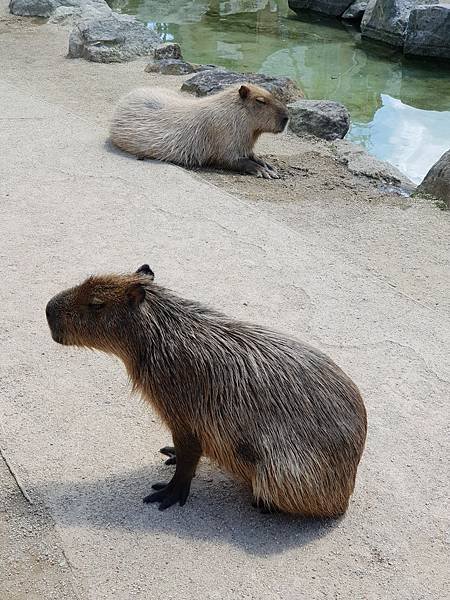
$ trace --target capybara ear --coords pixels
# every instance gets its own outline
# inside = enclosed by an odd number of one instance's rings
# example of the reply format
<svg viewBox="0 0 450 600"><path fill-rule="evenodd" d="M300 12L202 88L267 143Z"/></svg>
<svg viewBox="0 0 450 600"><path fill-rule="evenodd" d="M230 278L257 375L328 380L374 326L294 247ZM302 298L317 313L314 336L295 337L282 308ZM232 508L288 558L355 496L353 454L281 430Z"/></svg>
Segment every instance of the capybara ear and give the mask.
<svg viewBox="0 0 450 600"><path fill-rule="evenodd" d="M130 286L127 291L127 296L130 306L137 306L143 302L146 294L144 286L140 283L135 283Z"/></svg>
<svg viewBox="0 0 450 600"><path fill-rule="evenodd" d="M239 94L242 99L246 99L248 97L250 93L250 89L249 87L245 85L241 85L241 86L239 89Z"/></svg>
<svg viewBox="0 0 450 600"><path fill-rule="evenodd" d="M136 273L139 274L143 274L151 278L153 282L154 278L154 273L151 269L148 264L143 264L142 266L137 269Z"/></svg>

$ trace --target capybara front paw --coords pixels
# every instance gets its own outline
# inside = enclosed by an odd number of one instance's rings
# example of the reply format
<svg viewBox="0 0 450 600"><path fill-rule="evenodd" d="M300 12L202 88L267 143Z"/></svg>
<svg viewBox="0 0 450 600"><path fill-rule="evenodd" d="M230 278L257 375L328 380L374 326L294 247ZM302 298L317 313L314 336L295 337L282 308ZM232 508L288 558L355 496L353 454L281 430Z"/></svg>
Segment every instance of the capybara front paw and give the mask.
<svg viewBox="0 0 450 600"><path fill-rule="evenodd" d="M276 170L273 166L261 159L253 155L251 158L252 161L258 165L263 168L263 169L269 177L265 177L268 178L275 178L273 179L279 178L279 176ZM260 176L265 176L263 175L257 175Z"/></svg>
<svg viewBox="0 0 450 600"><path fill-rule="evenodd" d="M162 511L178 503L180 506L184 506L189 495L190 489L190 481L179 484L174 484L170 482L167 484L157 483L152 486L156 491L142 499L144 503L159 503L159 510Z"/></svg>
<svg viewBox="0 0 450 600"><path fill-rule="evenodd" d="M277 179L280 177L277 173L273 168L266 164L262 165L258 164L256 164L255 175L258 177L262 177L266 179Z"/></svg>
<svg viewBox="0 0 450 600"><path fill-rule="evenodd" d="M268 163L264 162L264 166L267 171L269 171L270 174L272 178L279 178L278 172L277 171L273 166Z"/></svg>
<svg viewBox="0 0 450 600"><path fill-rule="evenodd" d="M166 446L162 448L158 451L164 455L169 457L165 462L166 465L175 465L176 463L176 452L174 447L168 446Z"/></svg>

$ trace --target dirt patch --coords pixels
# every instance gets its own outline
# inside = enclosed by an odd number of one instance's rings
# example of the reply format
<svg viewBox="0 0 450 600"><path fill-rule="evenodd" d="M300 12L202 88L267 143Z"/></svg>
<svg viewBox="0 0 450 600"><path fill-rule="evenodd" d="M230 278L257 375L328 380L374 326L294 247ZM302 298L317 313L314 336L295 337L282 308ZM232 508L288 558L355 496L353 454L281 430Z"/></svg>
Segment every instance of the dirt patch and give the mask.
<svg viewBox="0 0 450 600"><path fill-rule="evenodd" d="M233 194L252 201L285 202L308 202L323 201L388 202L395 205L408 206L412 203L411 199L394 190L392 186L385 182L367 177L354 175L350 172L347 166L331 155L331 150L328 156L321 152L310 148L291 155L276 155L272 153L264 153L262 157L277 169L280 179L276 180L268 180L216 170L197 171L201 177ZM321 147L321 142L308 142L311 146L315 144Z"/></svg>

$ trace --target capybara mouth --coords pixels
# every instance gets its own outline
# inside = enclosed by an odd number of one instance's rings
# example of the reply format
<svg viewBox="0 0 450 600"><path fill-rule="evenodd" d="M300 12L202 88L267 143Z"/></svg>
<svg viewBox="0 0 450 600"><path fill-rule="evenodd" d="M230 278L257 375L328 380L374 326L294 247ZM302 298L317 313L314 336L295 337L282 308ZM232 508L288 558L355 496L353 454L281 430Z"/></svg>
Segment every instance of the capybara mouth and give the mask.
<svg viewBox="0 0 450 600"><path fill-rule="evenodd" d="M283 117L280 121L278 133L280 133L284 131L286 127L289 120L289 118L287 117Z"/></svg>
<svg viewBox="0 0 450 600"><path fill-rule="evenodd" d="M63 345L67 345L62 335L56 332L51 331L52 339L59 344Z"/></svg>
<svg viewBox="0 0 450 600"><path fill-rule="evenodd" d="M52 339L59 344L63 345L67 345L67 343L64 338L63 334L59 331L58 327L57 327L48 320L48 324L49 326Z"/></svg>

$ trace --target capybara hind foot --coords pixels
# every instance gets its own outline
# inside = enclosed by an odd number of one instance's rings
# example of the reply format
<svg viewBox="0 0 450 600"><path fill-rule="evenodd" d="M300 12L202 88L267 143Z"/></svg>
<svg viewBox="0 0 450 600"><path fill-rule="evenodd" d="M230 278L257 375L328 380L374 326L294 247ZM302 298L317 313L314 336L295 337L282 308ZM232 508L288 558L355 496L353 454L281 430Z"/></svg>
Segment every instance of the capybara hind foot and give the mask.
<svg viewBox="0 0 450 600"><path fill-rule="evenodd" d="M176 452L174 447L169 446L165 446L158 451L164 455L169 457L165 462L166 465L176 465Z"/></svg>
<svg viewBox="0 0 450 600"><path fill-rule="evenodd" d="M187 480L179 482L174 482L175 477L168 483L157 483L152 486L156 491L150 494L143 499L143 503L159 503L159 510L162 511L178 503L180 506L184 506L189 495L191 483L191 480Z"/></svg>
<svg viewBox="0 0 450 600"><path fill-rule="evenodd" d="M252 507L258 509L259 509L260 513L265 514L274 514L279 513L281 512L279 508L275 506L261 501L262 500L253 499L252 503Z"/></svg>

